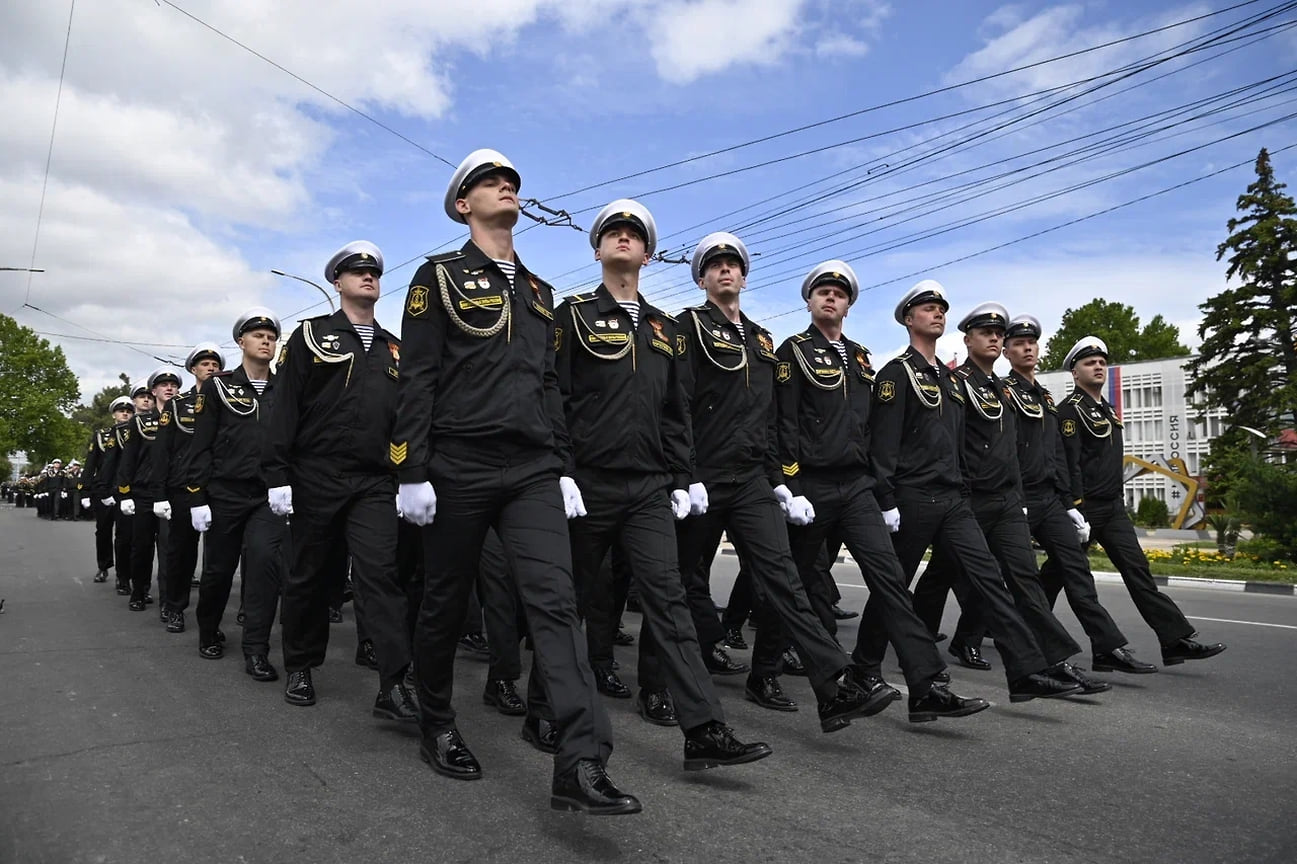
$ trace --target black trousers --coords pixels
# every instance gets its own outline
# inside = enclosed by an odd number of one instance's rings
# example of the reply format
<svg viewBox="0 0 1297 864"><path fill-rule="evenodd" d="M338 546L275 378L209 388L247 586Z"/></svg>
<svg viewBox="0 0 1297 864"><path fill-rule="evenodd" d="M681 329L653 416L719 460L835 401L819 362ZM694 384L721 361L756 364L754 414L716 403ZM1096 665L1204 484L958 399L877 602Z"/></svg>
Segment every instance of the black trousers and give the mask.
<svg viewBox="0 0 1297 864"><path fill-rule="evenodd" d="M554 456L486 463L481 452L438 449L427 468L438 496L435 520L424 529L425 590L415 634L415 668L423 734L429 738L456 725L452 703L455 653L469 593L477 577L484 540L489 527L497 531L524 609L535 649L528 689L529 712L554 719L559 739L554 768L557 774L572 770L580 759L595 758L606 764L612 749L611 725L594 683L578 621L567 523L558 486L559 466Z"/></svg>
<svg viewBox="0 0 1297 864"><path fill-rule="evenodd" d="M646 690L670 689L682 732L725 718L721 704L703 660L678 563L674 522L667 485L661 475L603 474L599 472L577 470L575 478L589 515L570 521L573 567L579 596L590 591L600 578L601 563L615 542L619 542L637 586L643 620L639 641L639 685Z"/></svg>
<svg viewBox="0 0 1297 864"><path fill-rule="evenodd" d="M165 584L160 585L163 605L174 611L182 612L188 608L191 597L191 581L198 565L200 535L193 527L186 496L182 494L173 494L170 498L172 514L165 546Z"/></svg>
<svg viewBox="0 0 1297 864"><path fill-rule="evenodd" d="M1164 646L1195 633L1195 629L1188 621L1173 600L1159 591L1150 571L1146 557L1136 537L1133 526L1120 499L1108 500L1087 500L1080 509L1091 526L1091 541L1099 543L1117 568L1138 611ZM1051 554L1042 572L1051 603L1067 583L1062 562Z"/></svg>
<svg viewBox="0 0 1297 864"><path fill-rule="evenodd" d="M1050 496L1043 499L1028 499L1028 514L1032 535L1055 563L1056 575L1074 613L1091 642L1093 653L1106 653L1125 645L1128 641L1099 600L1088 558L1077 536L1076 529L1058 498ZM1051 607L1057 596L1058 590L1049 591L1047 572L1042 568L1041 577Z"/></svg>
<svg viewBox="0 0 1297 864"><path fill-rule="evenodd" d="M241 584L242 606L245 616L242 646L245 655L269 653L269 640L282 586L287 536L285 519L270 512L264 487L259 481L225 482L217 480L207 490L213 519L204 541L204 560L199 589L196 616L198 622L200 647L214 643L230 596L234 574L242 555Z"/></svg>
<svg viewBox="0 0 1297 864"><path fill-rule="evenodd" d="M291 518L292 564L284 582L281 628L285 670L291 673L320 666L324 663L329 635L328 611L331 586L337 579L334 538L344 536L351 559L354 608L360 633L373 642L382 686L390 686L400 680L411 661L409 597L397 567L398 521L395 505L395 480L389 475L341 475L295 467L291 476L294 512Z"/></svg>
<svg viewBox="0 0 1297 864"><path fill-rule="evenodd" d="M1030 628L1047 663L1052 665L1078 653L1080 648L1054 614L1040 581L1032 548L1028 518L1022 511L1021 499L1015 493L1006 495L979 495L972 498L971 507L989 548L999 565L999 573L1009 590L1018 613ZM914 591L914 608L932 629L934 620L939 624L948 589L955 584L971 585L965 570L952 556L950 549L939 545ZM979 622L985 619L985 604L977 591L966 588L961 603L963 614L956 635L956 646L967 640L974 645L979 644L984 627Z"/></svg>
<svg viewBox="0 0 1297 864"><path fill-rule="evenodd" d="M166 585L166 573L165 550L169 533L169 521L159 519L153 512L153 501L141 498L135 498L136 512L131 527L130 578L132 587L131 600L144 600L148 594L152 584L154 558L157 551L163 549L163 554L159 559L159 569L158 578L160 589Z"/></svg>
<svg viewBox="0 0 1297 864"><path fill-rule="evenodd" d="M1031 631L1017 611L1012 598L1002 579L997 561L992 555L968 501L957 495L942 497L923 497L902 494L896 499L901 518L901 529L890 537L903 573L904 587L912 580L927 548L933 546L957 562L984 603L986 625L1002 658L1008 682L1043 670L1049 665ZM860 639L853 657L868 668L880 668L886 646L878 625L886 613L876 604L872 589L862 617Z"/></svg>
<svg viewBox="0 0 1297 864"><path fill-rule="evenodd" d="M114 514L114 550L116 566L116 582L118 586L130 587L132 576L131 551L133 539L133 524L134 516L128 516L120 512L120 502L113 506Z"/></svg>
<svg viewBox="0 0 1297 864"><path fill-rule="evenodd" d="M481 553L476 589L481 609L481 621L486 631L489 654L488 679L516 681L521 675L520 641L526 629L515 582L510 573L503 545L495 531L491 530L487 534Z"/></svg>
<svg viewBox="0 0 1297 864"><path fill-rule="evenodd" d="M945 668L931 637L913 609L904 571L889 539L887 529L867 478L861 474L804 472L801 489L815 509L815 519L809 526L793 526L789 531L792 552L800 573L813 579L826 539L831 535L840 538L860 568L869 591L869 601L862 622L852 660L868 672L881 676L881 660L889 641L893 644L912 695L926 695L934 677Z"/></svg>
<svg viewBox="0 0 1297 864"><path fill-rule="evenodd" d="M837 693L836 679L849 664L849 659L824 626L812 607L790 547L786 522L770 484L766 477L759 475L711 483L708 487L709 509L704 515L677 522L678 549L682 572L697 572L697 563L715 548L724 531L738 554L742 571L748 574L760 603L778 619L775 626L761 626L755 638L752 667L754 676L778 675L781 655L790 639L797 647L807 670L809 680L821 702L831 700Z"/></svg>
<svg viewBox="0 0 1297 864"><path fill-rule="evenodd" d="M753 611L755 601L751 578L747 571L740 568L730 592L726 607L721 619L723 628L727 631L741 629ZM714 555L714 551L700 562L699 567L705 569L710 575L710 568Z"/></svg>
<svg viewBox="0 0 1297 864"><path fill-rule="evenodd" d="M114 567L113 527L116 520L117 510L116 506L106 506L99 500L95 500L92 505L95 517L95 539L97 570L106 571Z"/></svg>

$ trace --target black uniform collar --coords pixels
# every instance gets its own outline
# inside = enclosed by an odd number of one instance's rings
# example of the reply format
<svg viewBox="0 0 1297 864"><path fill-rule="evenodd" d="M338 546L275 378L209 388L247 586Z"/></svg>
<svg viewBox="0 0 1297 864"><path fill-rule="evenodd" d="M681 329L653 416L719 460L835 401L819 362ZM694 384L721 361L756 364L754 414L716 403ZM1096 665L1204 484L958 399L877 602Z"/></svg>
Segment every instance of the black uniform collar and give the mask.
<svg viewBox="0 0 1297 864"><path fill-rule="evenodd" d="M465 267L476 270L491 267L500 272L495 260L487 256L470 238L461 249L465 259ZM523 284L531 274L520 259L515 249L513 260L515 267L514 285Z"/></svg>
<svg viewBox="0 0 1297 864"><path fill-rule="evenodd" d="M359 335L343 310L339 309L326 319L324 323L327 328L334 330L344 330L353 333L359 341ZM373 325L375 338L390 341L386 331L375 318Z"/></svg>
<svg viewBox="0 0 1297 864"><path fill-rule="evenodd" d="M973 380L975 384L995 386L998 382L998 378L993 371L989 374L982 371L980 367L969 358L968 358L961 364L961 368L966 368L969 372L969 378Z"/></svg>
<svg viewBox="0 0 1297 864"><path fill-rule="evenodd" d="M727 326L738 332L740 325L736 325L710 298L701 306L697 308L701 311L705 311L713 323L723 326ZM740 319L744 341L754 338L756 333L761 332L761 328L753 322L740 310Z"/></svg>
<svg viewBox="0 0 1297 864"><path fill-rule="evenodd" d="M594 297L599 314L603 315L616 310L624 310L620 301L613 297L607 287L602 282L595 292ZM641 296L637 291L636 300L641 309L641 313L649 310L644 309L647 305Z"/></svg>
<svg viewBox="0 0 1297 864"><path fill-rule="evenodd" d="M915 347L909 345L900 358L918 372L930 371L939 377L949 370L938 361L935 365L930 363Z"/></svg>

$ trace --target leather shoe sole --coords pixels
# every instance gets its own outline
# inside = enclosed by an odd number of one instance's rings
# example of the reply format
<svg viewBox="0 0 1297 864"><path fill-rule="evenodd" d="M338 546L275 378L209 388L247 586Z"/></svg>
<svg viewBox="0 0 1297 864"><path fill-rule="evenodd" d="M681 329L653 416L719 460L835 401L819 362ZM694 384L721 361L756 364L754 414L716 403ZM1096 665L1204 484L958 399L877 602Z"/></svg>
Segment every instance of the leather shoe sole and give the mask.
<svg viewBox="0 0 1297 864"><path fill-rule="evenodd" d="M212 644L200 647L199 652L200 656L206 659L222 659L224 652L224 647L219 643Z"/></svg>
<svg viewBox="0 0 1297 864"><path fill-rule="evenodd" d="M480 767L468 770L452 768L439 763L425 745L420 743L420 758L426 763L437 773L452 779L467 781L478 780L483 776Z"/></svg>
<svg viewBox="0 0 1297 864"><path fill-rule="evenodd" d="M713 768L740 765L758 761L772 755L773 751L768 745L762 744L746 750L742 753L731 757L704 756L698 757L684 758L683 770L690 771L704 770Z"/></svg>
<svg viewBox="0 0 1297 864"><path fill-rule="evenodd" d="M973 715L990 707L990 703L980 699L966 700L965 704L959 708L949 711L910 711L908 719L910 723L931 722L943 718L959 718Z"/></svg>
<svg viewBox="0 0 1297 864"><path fill-rule="evenodd" d="M821 719L821 728L823 733L830 733L838 731L850 725L851 720L873 716L883 711L894 701L899 697L899 692L890 687L880 688L869 694L867 699L856 709L846 714Z"/></svg>
<svg viewBox="0 0 1297 864"><path fill-rule="evenodd" d="M313 697L305 697L289 695L286 691L284 698L286 703L298 707L308 707L316 704L316 699Z"/></svg>
<svg viewBox="0 0 1297 864"><path fill-rule="evenodd" d="M1218 644L1210 646L1204 646L1205 650L1191 656L1184 656L1168 655L1165 651L1162 655L1163 666L1182 665L1187 660L1200 660L1209 658L1217 655L1226 650L1226 646L1222 644Z"/></svg>
<svg viewBox="0 0 1297 864"><path fill-rule="evenodd" d="M593 816L603 816L634 815L642 812L642 804L636 799L608 806L591 806L587 803L565 796L552 794L550 805L552 810L568 812L583 812Z"/></svg>
<svg viewBox="0 0 1297 864"><path fill-rule="evenodd" d="M1092 669L1097 672L1118 672L1130 674L1150 674L1155 673L1159 670L1154 664L1146 664L1140 667L1133 667L1125 664L1121 664L1105 661L1096 655L1092 660Z"/></svg>
<svg viewBox="0 0 1297 864"><path fill-rule="evenodd" d="M271 666L266 667L264 671L255 672L249 667L245 665L245 673L257 681L262 682L267 682L279 680L278 672Z"/></svg>

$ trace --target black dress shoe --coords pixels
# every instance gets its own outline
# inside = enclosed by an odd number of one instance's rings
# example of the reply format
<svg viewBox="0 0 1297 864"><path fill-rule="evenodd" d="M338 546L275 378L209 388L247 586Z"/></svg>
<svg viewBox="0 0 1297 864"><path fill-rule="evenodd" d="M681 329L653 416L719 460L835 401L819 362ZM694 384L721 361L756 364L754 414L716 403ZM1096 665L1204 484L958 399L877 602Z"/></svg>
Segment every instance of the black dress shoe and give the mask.
<svg viewBox="0 0 1297 864"><path fill-rule="evenodd" d="M782 653L781 658L783 670L785 674L796 676L806 676L806 670L795 648L789 647Z"/></svg>
<svg viewBox="0 0 1297 864"><path fill-rule="evenodd" d="M735 737L731 728L722 723L714 721L687 733L684 745L684 769L688 771L743 764L760 760L772 754L772 750L767 744L758 742L744 744Z"/></svg>
<svg viewBox="0 0 1297 864"><path fill-rule="evenodd" d="M1053 677L1046 671L1027 675L1011 683L1009 687L1011 703L1016 703L1030 701L1037 698L1057 698L1081 693L1081 686L1070 680L1066 681Z"/></svg>
<svg viewBox="0 0 1297 864"><path fill-rule="evenodd" d="M226 636L222 631L218 629L216 633L216 642L223 644L226 642Z"/></svg>
<svg viewBox="0 0 1297 864"><path fill-rule="evenodd" d="M846 675L856 685L872 696L876 693L885 694L889 701L899 701L902 697L901 692L889 684L880 676L871 674L854 665L847 668Z"/></svg>
<svg viewBox="0 0 1297 864"><path fill-rule="evenodd" d="M367 668L377 671L379 667L372 640L363 640L358 644L355 656L355 664Z"/></svg>
<svg viewBox="0 0 1297 864"><path fill-rule="evenodd" d="M554 778L552 786L551 808L555 810L584 812L594 815L631 815L641 812L643 806L635 797L619 790L607 775L602 765L595 759L582 759L570 772Z"/></svg>
<svg viewBox="0 0 1297 864"><path fill-rule="evenodd" d="M126 596L130 595L131 591L129 584L119 580L116 582L115 589L117 595L122 596Z"/></svg>
<svg viewBox="0 0 1297 864"><path fill-rule="evenodd" d="M485 636L480 633L470 633L461 637L458 641L459 646L469 651L469 652L483 656L489 655L489 647Z"/></svg>
<svg viewBox="0 0 1297 864"><path fill-rule="evenodd" d="M165 625L165 624L169 623L170 615L170 611L165 605L160 607L159 616L159 622Z"/></svg>
<svg viewBox="0 0 1297 864"><path fill-rule="evenodd" d="M612 639L614 645L623 647L635 645L635 637L631 634L627 632L619 625Z"/></svg>
<svg viewBox="0 0 1297 864"><path fill-rule="evenodd" d="M420 757L438 773L451 778L461 780L476 780L481 778L482 774L480 765L455 728L451 728L436 735L430 740L424 737L420 745Z"/></svg>
<svg viewBox="0 0 1297 864"><path fill-rule="evenodd" d="M165 630L169 633L177 634L185 632L185 616L183 611L172 611Z"/></svg>
<svg viewBox="0 0 1297 864"><path fill-rule="evenodd" d="M1132 674L1147 674L1154 673L1159 670L1156 665L1138 660L1128 648L1122 647L1109 652L1093 654L1092 665L1094 671L1121 672Z"/></svg>
<svg viewBox="0 0 1297 864"><path fill-rule="evenodd" d="M316 701L316 695L313 685L310 668L289 673L284 696L286 702L291 705L304 707L314 705Z"/></svg>
<svg viewBox="0 0 1297 864"><path fill-rule="evenodd" d="M1112 690L1108 682L1089 677L1084 671L1065 661L1051 668L1051 676L1066 681L1071 681L1081 687L1081 695L1092 695Z"/></svg>
<svg viewBox="0 0 1297 864"><path fill-rule="evenodd" d="M1170 645L1162 645L1162 652L1163 664L1168 666L1181 664L1186 660L1200 660L1209 658L1226 650L1226 646L1221 643L1203 644L1191 638L1183 638Z"/></svg>
<svg viewBox="0 0 1297 864"><path fill-rule="evenodd" d="M934 636L934 643L940 643L947 640L949 638L947 634L939 632Z"/></svg>
<svg viewBox="0 0 1297 864"><path fill-rule="evenodd" d="M858 612L846 610L835 604L831 610L833 617L837 620L848 620L859 616Z"/></svg>
<svg viewBox="0 0 1297 864"><path fill-rule="evenodd" d="M145 605L153 605L155 602L153 596L149 594L145 594L144 601Z"/></svg>
<svg viewBox="0 0 1297 864"><path fill-rule="evenodd" d="M245 672L255 680L265 682L278 680L279 676L277 671L271 663L266 655L261 654L245 655Z"/></svg>
<svg viewBox="0 0 1297 864"><path fill-rule="evenodd" d="M598 691L607 696L614 698L630 698L632 694L630 689L625 685L614 671L606 667L592 667Z"/></svg>
<svg viewBox="0 0 1297 864"><path fill-rule="evenodd" d="M951 677L948 669L943 669L934 675L933 680L935 683L947 685L951 683Z"/></svg>
<svg viewBox="0 0 1297 864"><path fill-rule="evenodd" d="M968 716L989 708L990 704L985 699L975 698L962 698L951 692L944 684L933 684L927 693L920 697L911 695L908 702L909 712L909 721L913 723L934 721L940 718L952 718Z"/></svg>
<svg viewBox="0 0 1297 864"><path fill-rule="evenodd" d="M408 723L417 723L419 719L419 709L417 704L402 678L391 686L380 690L376 698L372 711L372 715L379 718Z"/></svg>
<svg viewBox="0 0 1297 864"><path fill-rule="evenodd" d="M734 650L748 650L750 646L746 641L742 633L740 628L732 628L728 630L722 643L727 647Z"/></svg>
<svg viewBox="0 0 1297 864"><path fill-rule="evenodd" d="M107 581L108 575L106 570L102 569L95 574L93 581L96 583L102 583Z"/></svg>
<svg viewBox="0 0 1297 864"><path fill-rule="evenodd" d="M558 731L556 726L547 720L534 715L528 715L520 731L520 737L540 752L551 755L556 754L558 750Z"/></svg>
<svg viewBox="0 0 1297 864"><path fill-rule="evenodd" d="M849 675L844 674L838 680L838 692L832 700L821 702L817 705L822 732L827 733L835 732L847 727L852 719L871 716L882 711L894 701L890 687L880 687L870 692L857 685Z"/></svg>
<svg viewBox="0 0 1297 864"><path fill-rule="evenodd" d="M134 599L129 602L128 607L131 611L141 612L146 610L146 604L144 600L136 600Z"/></svg>
<svg viewBox="0 0 1297 864"><path fill-rule="evenodd" d="M749 676L745 685L745 698L761 707L776 711L795 712L799 710L797 703L785 695L776 676L767 675L758 677Z"/></svg>
<svg viewBox="0 0 1297 864"><path fill-rule="evenodd" d="M627 596L627 599L625 605L625 610L636 613L642 613L642 608L638 596L634 595Z"/></svg>
<svg viewBox="0 0 1297 864"><path fill-rule="evenodd" d="M726 652L724 648L718 644L713 647L710 651L703 654L704 664L708 671L715 675L726 676L744 674L749 672L751 668L748 664L733 660Z"/></svg>
<svg viewBox="0 0 1297 864"><path fill-rule="evenodd" d="M513 681L505 679L496 679L487 681L483 695L483 703L492 706L500 713L507 716L523 716L526 712L526 705L519 695Z"/></svg>
<svg viewBox="0 0 1297 864"><path fill-rule="evenodd" d="M969 645L956 645L952 642L947 650L950 655L956 658L960 665L970 669L984 671L992 669L991 664L983 659L979 648Z"/></svg>
<svg viewBox="0 0 1297 864"><path fill-rule="evenodd" d="M328 611L328 619L331 624L336 624L344 622L341 610L338 608L330 607Z"/></svg>
<svg viewBox="0 0 1297 864"><path fill-rule="evenodd" d="M239 626L244 626L246 622L246 614L244 610L240 609L236 615L236 624Z"/></svg>
<svg viewBox="0 0 1297 864"><path fill-rule="evenodd" d="M669 691L665 690L651 690L640 689L637 699L637 708L641 718L647 722L655 725L671 727L679 725Z"/></svg>
<svg viewBox="0 0 1297 864"><path fill-rule="evenodd" d="M199 655L205 659L222 659L224 652L224 648L222 642L214 642L199 646Z"/></svg>

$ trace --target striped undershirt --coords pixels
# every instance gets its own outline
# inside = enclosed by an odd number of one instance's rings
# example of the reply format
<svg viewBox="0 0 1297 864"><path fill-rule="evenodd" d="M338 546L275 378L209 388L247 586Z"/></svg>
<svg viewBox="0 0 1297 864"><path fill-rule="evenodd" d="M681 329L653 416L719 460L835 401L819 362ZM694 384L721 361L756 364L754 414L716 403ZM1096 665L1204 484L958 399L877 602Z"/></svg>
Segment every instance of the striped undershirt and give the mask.
<svg viewBox="0 0 1297 864"><path fill-rule="evenodd" d="M371 324L352 324L353 327L360 338L364 349L367 354L370 349L374 338L375 327Z"/></svg>

